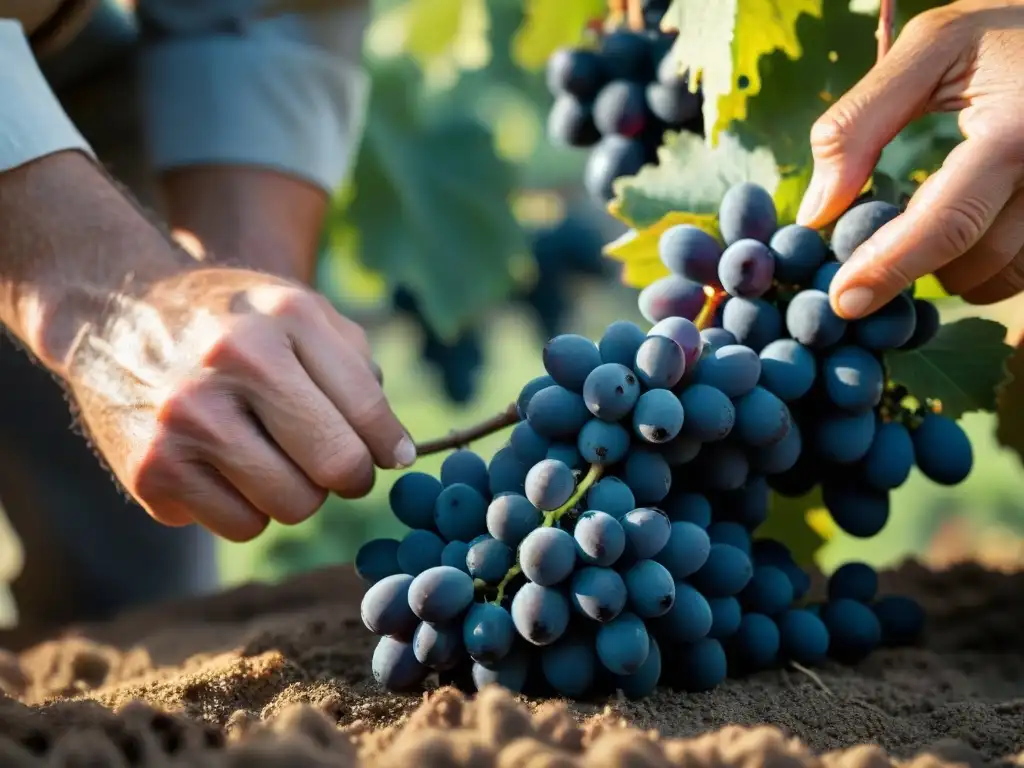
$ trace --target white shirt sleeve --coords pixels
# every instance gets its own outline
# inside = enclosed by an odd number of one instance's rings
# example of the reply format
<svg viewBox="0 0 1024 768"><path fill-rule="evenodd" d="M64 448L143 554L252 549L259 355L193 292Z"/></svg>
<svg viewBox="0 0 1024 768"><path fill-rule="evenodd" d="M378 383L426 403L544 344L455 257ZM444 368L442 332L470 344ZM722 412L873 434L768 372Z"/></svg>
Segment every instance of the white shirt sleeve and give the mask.
<svg viewBox="0 0 1024 768"><path fill-rule="evenodd" d="M253 2L210 0L200 3L165 0L140 0L138 6L145 41L141 61L140 96L147 139L154 166L160 170L196 164L238 164L273 169L298 176L332 192L344 179L361 137L369 91L369 78L360 66L362 35L368 13L365 7L353 6L301 14L294 13L263 18L254 15Z"/></svg>
<svg viewBox="0 0 1024 768"><path fill-rule="evenodd" d="M0 172L7 171L44 156L66 150L79 150L92 156L91 148L68 117L41 72L20 23L9 19L0 19Z"/></svg>

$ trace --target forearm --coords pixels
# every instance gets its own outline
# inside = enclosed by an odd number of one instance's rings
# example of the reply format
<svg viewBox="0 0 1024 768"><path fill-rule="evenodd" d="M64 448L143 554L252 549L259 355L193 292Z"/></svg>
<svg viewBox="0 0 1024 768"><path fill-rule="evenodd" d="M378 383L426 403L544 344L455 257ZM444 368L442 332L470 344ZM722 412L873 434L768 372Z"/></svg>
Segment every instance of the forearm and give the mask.
<svg viewBox="0 0 1024 768"><path fill-rule="evenodd" d="M150 223L87 156L74 150L51 154L0 174L0 319L51 371L63 376L67 358L77 336L85 326L98 320L113 298L188 267L192 262L185 254L171 247L162 233Z"/></svg>
<svg viewBox="0 0 1024 768"><path fill-rule="evenodd" d="M168 171L162 175L164 196L170 223L176 234L197 239L205 260L217 263L237 264L310 283L314 277L318 246L328 203L328 195L320 187L291 175L253 167L220 165L202 165Z"/></svg>

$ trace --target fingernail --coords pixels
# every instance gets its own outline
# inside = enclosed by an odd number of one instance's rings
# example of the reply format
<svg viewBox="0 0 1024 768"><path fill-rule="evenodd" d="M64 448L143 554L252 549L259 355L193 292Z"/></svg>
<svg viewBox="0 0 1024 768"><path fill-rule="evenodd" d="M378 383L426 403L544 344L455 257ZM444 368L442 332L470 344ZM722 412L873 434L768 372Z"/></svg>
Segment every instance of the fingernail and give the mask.
<svg viewBox="0 0 1024 768"><path fill-rule="evenodd" d="M417 458L417 452L415 444L407 434L401 439L396 448L394 454L394 458L398 469L409 467L413 465Z"/></svg>
<svg viewBox="0 0 1024 768"><path fill-rule="evenodd" d="M874 293L870 288L859 286L844 291L838 298L837 304L841 315L847 319L856 319L867 313L874 301Z"/></svg>
<svg viewBox="0 0 1024 768"><path fill-rule="evenodd" d="M824 201L825 189L825 183L819 171L815 170L801 203L796 219L797 224L806 226L808 222L813 221L819 213Z"/></svg>

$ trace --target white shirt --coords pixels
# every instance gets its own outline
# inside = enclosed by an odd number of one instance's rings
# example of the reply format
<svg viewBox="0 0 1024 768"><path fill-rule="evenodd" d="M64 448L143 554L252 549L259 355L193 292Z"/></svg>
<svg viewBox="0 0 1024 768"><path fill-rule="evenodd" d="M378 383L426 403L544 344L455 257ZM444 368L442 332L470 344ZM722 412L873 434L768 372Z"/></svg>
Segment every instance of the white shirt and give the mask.
<svg viewBox="0 0 1024 768"><path fill-rule="evenodd" d="M299 14L261 15L260 0L138 0L137 14L142 28L139 101L148 150L156 170L198 164L225 163L271 168L312 181L330 192L343 181L361 134L370 80L359 66L362 27L367 9L361 5ZM62 109L35 58L20 21L0 17L0 173L57 151L76 149L91 153L89 146Z"/></svg>

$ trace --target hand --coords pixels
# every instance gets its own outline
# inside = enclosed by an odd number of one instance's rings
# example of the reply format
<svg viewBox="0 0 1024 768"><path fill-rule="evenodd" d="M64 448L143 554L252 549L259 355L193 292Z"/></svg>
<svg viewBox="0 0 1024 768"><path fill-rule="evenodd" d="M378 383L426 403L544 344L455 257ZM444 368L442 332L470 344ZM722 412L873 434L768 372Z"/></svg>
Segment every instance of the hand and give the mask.
<svg viewBox="0 0 1024 768"><path fill-rule="evenodd" d="M390 409L371 368L368 345L363 330L334 311L319 295L296 283L249 270L199 266L159 280L135 296L119 298L102 324L87 326L72 352L66 376L93 441L121 482L159 522L177 526L196 521L230 540L243 541L258 535L272 518L288 525L303 521L320 507L329 489L349 498L366 494L374 482L374 465L386 468L409 466L416 458L414 445Z"/></svg>
<svg viewBox="0 0 1024 768"><path fill-rule="evenodd" d="M857 250L832 281L831 297L834 310L848 319L864 316L884 305L917 278L934 272L948 291L978 305L1007 299L1024 288L1024 3L1001 0L963 0L914 16L883 60L819 119L810 133L816 167L797 222L818 228L837 218L854 201L870 175L884 146L913 119L929 112L960 110L959 126L966 139L950 153L942 167L917 190L904 213L886 225Z"/></svg>

